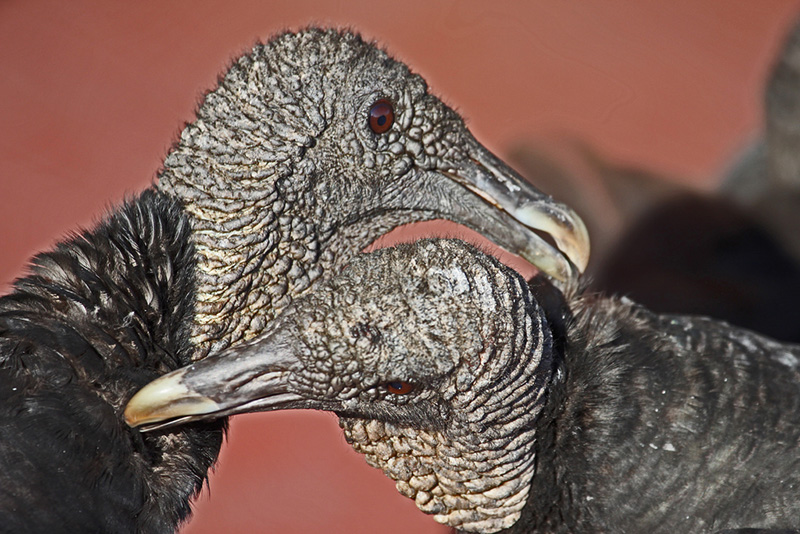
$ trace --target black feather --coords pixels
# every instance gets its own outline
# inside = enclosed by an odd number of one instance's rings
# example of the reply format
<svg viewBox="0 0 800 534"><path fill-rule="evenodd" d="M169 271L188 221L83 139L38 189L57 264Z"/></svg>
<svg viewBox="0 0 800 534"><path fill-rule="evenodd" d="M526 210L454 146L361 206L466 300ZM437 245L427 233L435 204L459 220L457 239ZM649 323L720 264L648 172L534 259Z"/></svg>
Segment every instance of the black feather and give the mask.
<svg viewBox="0 0 800 534"><path fill-rule="evenodd" d="M169 434L143 435L127 426L121 416L124 403L139 388L157 376L190 362L189 324L193 314L194 254L188 222L176 202L150 190L128 203L92 231L77 235L34 259L31 274L15 282L13 292L0 300L0 527L5 532L171 532L189 513L189 498L198 492L221 445L224 422L196 424Z"/></svg>
<svg viewBox="0 0 800 534"><path fill-rule="evenodd" d="M799 524L796 489L800 483L798 445L800 441L800 350L712 319L655 314L633 303L589 295L570 304L576 317L570 326L564 353L555 359L557 369L537 431L537 470L523 518L508 532L664 532L666 527L680 531L715 532L728 525L770 526L779 530L744 530L740 532L777 532Z"/></svg>

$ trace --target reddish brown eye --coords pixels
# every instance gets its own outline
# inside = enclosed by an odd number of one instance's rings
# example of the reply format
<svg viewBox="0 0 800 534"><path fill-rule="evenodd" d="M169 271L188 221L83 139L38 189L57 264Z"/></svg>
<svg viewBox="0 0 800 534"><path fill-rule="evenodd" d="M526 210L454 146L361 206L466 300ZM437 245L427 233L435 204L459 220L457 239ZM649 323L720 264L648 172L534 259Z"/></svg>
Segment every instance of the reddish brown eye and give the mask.
<svg viewBox="0 0 800 534"><path fill-rule="evenodd" d="M394 381L386 384L386 388L390 393L398 395L404 395L410 393L414 388L413 384L407 382L401 381Z"/></svg>
<svg viewBox="0 0 800 534"><path fill-rule="evenodd" d="M379 99L371 106L369 113L369 120L368 120L370 128L374 133L379 134L384 133L390 129L394 121L394 110L390 101L386 99Z"/></svg>

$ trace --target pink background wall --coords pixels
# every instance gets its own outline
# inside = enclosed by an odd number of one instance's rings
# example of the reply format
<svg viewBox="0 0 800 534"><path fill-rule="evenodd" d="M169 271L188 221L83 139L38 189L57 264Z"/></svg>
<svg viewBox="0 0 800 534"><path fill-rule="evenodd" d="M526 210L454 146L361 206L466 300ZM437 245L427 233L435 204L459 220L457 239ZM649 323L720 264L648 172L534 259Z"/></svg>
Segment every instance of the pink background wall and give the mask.
<svg viewBox="0 0 800 534"><path fill-rule="evenodd" d="M222 2L140 0L136 2L0 0L0 291L5 292L30 255L80 225L88 225L120 198L147 186L184 121L191 121L194 105L231 58L279 30L315 23L351 26L380 41L427 78L434 91L463 112L477 137L501 156L520 144L575 138L589 142L610 158L666 173L699 188L711 188L732 157L760 131L762 83L782 36L800 10L798 1L704 0L571 2L527 1L309 1L282 2L237 0ZM196 518L183 532L372 533L439 532L443 530L393 490L393 485L347 447L331 414L288 413L236 416L209 494L200 498Z"/></svg>

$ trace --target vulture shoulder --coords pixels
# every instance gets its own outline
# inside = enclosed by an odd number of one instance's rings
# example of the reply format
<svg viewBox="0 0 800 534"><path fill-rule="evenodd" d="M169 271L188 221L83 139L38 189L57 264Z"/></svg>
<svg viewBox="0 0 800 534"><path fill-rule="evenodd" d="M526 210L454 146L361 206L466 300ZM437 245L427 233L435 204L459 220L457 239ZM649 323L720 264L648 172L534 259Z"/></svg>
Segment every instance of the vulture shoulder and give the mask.
<svg viewBox="0 0 800 534"><path fill-rule="evenodd" d="M223 423L197 424L178 434L146 435L129 429L122 418L123 405L133 392L151 380L190 361L189 331L193 310L193 280L194 258L187 221L177 203L151 190L127 204L92 231L73 236L49 252L35 256L29 275L16 281L12 293L0 298L0 509L0 530L11 532L171 532L189 513L188 499L199 491L221 443Z"/></svg>

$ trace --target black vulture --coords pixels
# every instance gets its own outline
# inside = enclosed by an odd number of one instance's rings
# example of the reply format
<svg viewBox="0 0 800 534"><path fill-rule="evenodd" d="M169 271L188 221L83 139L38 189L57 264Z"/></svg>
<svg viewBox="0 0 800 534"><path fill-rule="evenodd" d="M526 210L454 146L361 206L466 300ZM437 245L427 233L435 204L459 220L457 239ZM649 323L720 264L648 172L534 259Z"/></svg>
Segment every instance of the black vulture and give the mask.
<svg viewBox="0 0 800 534"><path fill-rule="evenodd" d="M0 299L0 532L170 532L190 514L189 500L199 491L220 448L225 422L198 423L170 431L142 435L125 424L121 408L136 390L160 375L257 336L296 297L343 268L357 253L385 232L408 222L444 218L471 227L565 283L587 264L588 240L580 219L570 210L537 191L473 139L460 117L429 92L423 79L373 45L346 31L310 29L278 36L235 61L198 108L196 120L186 126L164 162L157 184L125 203L94 229L75 235L33 260L30 274L16 281L10 294ZM536 232L548 233L563 255Z"/></svg>
<svg viewBox="0 0 800 534"><path fill-rule="evenodd" d="M800 309L796 304L800 296L800 242L796 232L800 202L800 152L798 148L800 125L800 23L796 23L787 37L766 84L764 98L765 138L746 154L727 177L720 192L712 196L685 191L668 196L641 216L622 236L605 259L594 278L594 286L608 292L625 294L654 310L709 315L786 341L800 342Z"/></svg>
<svg viewBox="0 0 800 534"><path fill-rule="evenodd" d="M424 240L356 257L342 274L293 304L256 339L157 379L134 396L125 410L129 423L157 428L242 412L302 408L336 412L349 444L396 482L396 488L437 520L465 533L631 533L800 532L800 519L800 349L712 319L654 313L626 299L610 298L569 287L563 295L545 282L528 285L518 274L471 246L455 240Z"/></svg>

